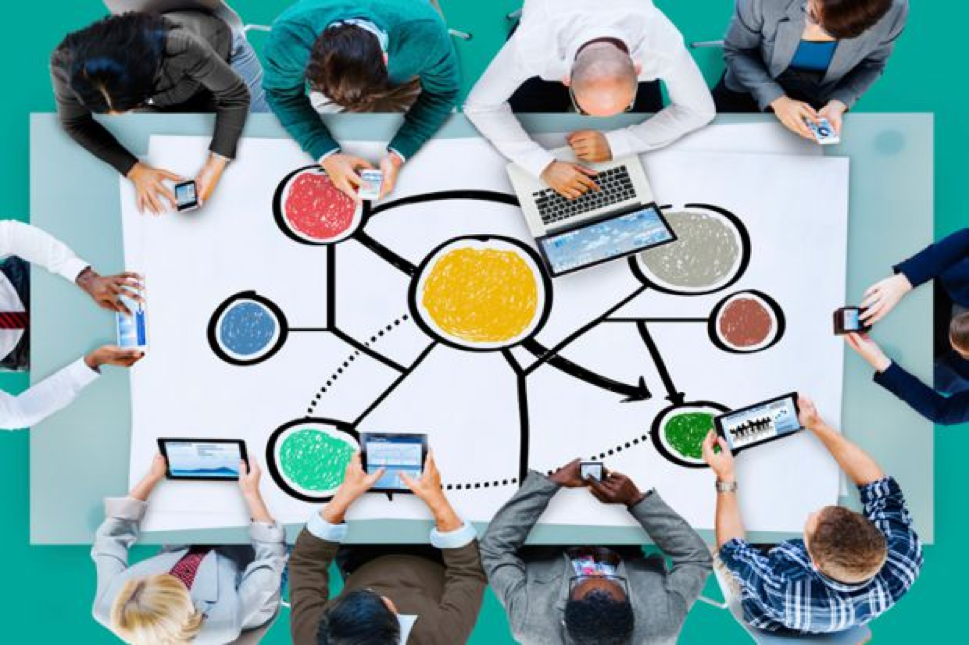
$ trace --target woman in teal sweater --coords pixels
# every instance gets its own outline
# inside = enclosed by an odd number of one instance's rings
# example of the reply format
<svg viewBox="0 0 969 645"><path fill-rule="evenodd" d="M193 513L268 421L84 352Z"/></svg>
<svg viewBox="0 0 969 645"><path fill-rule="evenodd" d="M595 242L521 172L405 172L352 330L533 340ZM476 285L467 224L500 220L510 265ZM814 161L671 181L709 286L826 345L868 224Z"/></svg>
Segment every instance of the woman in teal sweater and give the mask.
<svg viewBox="0 0 969 645"><path fill-rule="evenodd" d="M308 154L319 162L338 188L357 200L356 188L360 183L358 169L374 167L367 160L343 153L311 102L307 86L347 112L379 111L403 87L419 83L420 93L405 115L403 124L389 144L387 152L379 164L384 174L383 196L392 191L399 169L441 126L456 104L459 86L458 62L444 21L430 0L300 0L274 22L267 49L264 86L269 104L285 128Z"/></svg>

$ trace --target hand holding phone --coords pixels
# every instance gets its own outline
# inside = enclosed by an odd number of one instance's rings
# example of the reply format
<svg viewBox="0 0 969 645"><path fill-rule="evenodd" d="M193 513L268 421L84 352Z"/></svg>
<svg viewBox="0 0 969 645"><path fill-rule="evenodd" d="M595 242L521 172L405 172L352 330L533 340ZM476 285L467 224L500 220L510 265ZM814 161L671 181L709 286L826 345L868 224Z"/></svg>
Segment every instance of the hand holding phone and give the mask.
<svg viewBox="0 0 969 645"><path fill-rule="evenodd" d="M858 307L843 307L835 311L833 315L834 335L844 335L852 333L866 333L870 331L871 326L866 324L862 317L865 309Z"/></svg>
<svg viewBox="0 0 969 645"><path fill-rule="evenodd" d="M381 193L383 181L383 172L379 170L369 169L362 169L360 172L361 183L358 189L358 195L361 199L373 201L378 199Z"/></svg>
<svg viewBox="0 0 969 645"><path fill-rule="evenodd" d="M805 118L805 122L817 141L821 145L832 145L840 143L840 137L837 131L827 118L822 117L816 122Z"/></svg>
<svg viewBox="0 0 969 645"><path fill-rule="evenodd" d="M580 476L583 481L593 479L600 482L605 478L605 470L602 462L591 461L589 462L580 462Z"/></svg>
<svg viewBox="0 0 969 645"><path fill-rule="evenodd" d="M193 179L175 184L174 190L176 201L176 208L178 212L185 212L197 209L199 206L199 199L197 185Z"/></svg>

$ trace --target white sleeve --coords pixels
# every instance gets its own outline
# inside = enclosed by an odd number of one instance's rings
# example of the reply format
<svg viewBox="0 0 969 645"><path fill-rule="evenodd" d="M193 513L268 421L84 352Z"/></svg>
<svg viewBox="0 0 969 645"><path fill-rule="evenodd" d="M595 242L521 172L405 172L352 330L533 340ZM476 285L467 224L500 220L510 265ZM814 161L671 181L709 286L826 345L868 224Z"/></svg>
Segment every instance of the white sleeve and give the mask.
<svg viewBox="0 0 969 645"><path fill-rule="evenodd" d="M0 430L12 430L32 427L71 403L83 388L98 378L99 374L90 368L81 358L41 382L36 384L21 394L16 396L0 391Z"/></svg>
<svg viewBox="0 0 969 645"><path fill-rule="evenodd" d="M43 230L21 222L12 220L1 220L0 225L0 257L14 255L30 263L42 266L52 273L58 274L73 283L79 274L90 265L77 257L68 246Z"/></svg>
<svg viewBox="0 0 969 645"><path fill-rule="evenodd" d="M521 85L535 74L529 72L517 56L517 33L502 48L472 89L463 107L464 113L480 132L506 157L537 177L554 159L553 155L531 139L511 110L508 100Z"/></svg>
<svg viewBox="0 0 969 645"><path fill-rule="evenodd" d="M716 110L710 91L696 63L685 47L680 46L668 74L662 78L669 96L670 105L645 122L605 133L613 158L642 153L667 146L683 136L706 125L716 117Z"/></svg>

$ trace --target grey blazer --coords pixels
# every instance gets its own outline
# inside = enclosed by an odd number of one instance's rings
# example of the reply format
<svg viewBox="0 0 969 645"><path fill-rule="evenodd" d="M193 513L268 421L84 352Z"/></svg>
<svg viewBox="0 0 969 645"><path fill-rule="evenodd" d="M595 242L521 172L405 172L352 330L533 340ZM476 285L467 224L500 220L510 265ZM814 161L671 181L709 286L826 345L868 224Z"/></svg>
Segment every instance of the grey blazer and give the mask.
<svg viewBox="0 0 969 645"><path fill-rule="evenodd" d="M516 640L527 645L559 645L565 643L564 611L573 570L567 554L560 550L541 557L523 559L521 551L528 534L560 487L534 470L527 477L518 493L496 514L480 544L482 561L490 583L508 615L512 632ZM712 558L708 547L687 522L663 502L656 492L629 510L656 544L673 562L669 570L662 556L644 556L623 560L617 574L627 579L635 620L634 644L639 645L675 644L689 610L699 595L712 568Z"/></svg>
<svg viewBox="0 0 969 645"><path fill-rule="evenodd" d="M731 91L751 93L763 111L786 91L775 80L790 66L806 25L806 0L736 0L735 10L725 38L726 85ZM857 38L839 41L831 64L823 79L821 90L829 100L837 99L851 108L881 75L907 20L909 0L895 0L887 15Z"/></svg>
<svg viewBox="0 0 969 645"><path fill-rule="evenodd" d="M243 631L257 628L271 620L279 609L281 577L288 560L283 527L253 522L250 529L252 547L219 547L206 555L199 567L191 591L194 604L205 616L201 631L194 641L200 645L222 645L235 641ZM125 583L131 579L168 572L187 551L187 547L165 547L159 555L129 566L128 551L138 538L139 524L147 509L147 503L131 498L114 498L105 500L105 520L97 531L92 551L97 573L97 589L93 609L94 618L110 630L111 606Z"/></svg>

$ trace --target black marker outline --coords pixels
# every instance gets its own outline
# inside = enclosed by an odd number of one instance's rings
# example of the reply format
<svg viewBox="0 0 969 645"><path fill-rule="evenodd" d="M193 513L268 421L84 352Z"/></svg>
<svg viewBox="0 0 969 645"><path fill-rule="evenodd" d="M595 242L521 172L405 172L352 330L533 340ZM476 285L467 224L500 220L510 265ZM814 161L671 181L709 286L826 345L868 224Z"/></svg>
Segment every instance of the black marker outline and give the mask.
<svg viewBox="0 0 969 645"><path fill-rule="evenodd" d="M663 422L667 417L672 415L676 410L685 408L702 407L710 408L725 413L731 411L726 405L710 401L686 401L670 405L659 412L654 419L650 429L651 441L661 456L676 465L688 468L700 469L709 467L705 462L698 463L685 460L666 448L662 441L661 435Z"/></svg>
<svg viewBox="0 0 969 645"><path fill-rule="evenodd" d="M391 384L351 423L352 427L357 428L364 419L368 416L398 387L402 384L427 357L434 348L438 346L438 341L432 341L407 368L405 368Z"/></svg>
<svg viewBox="0 0 969 645"><path fill-rule="evenodd" d="M291 497L307 502L326 502L332 499L333 495L308 495L300 492L291 487L283 476L275 459L275 447L281 436L288 430L299 425L315 423L316 424L333 426L335 430L349 435L356 442L359 451L360 442L359 435L355 428L345 422L318 417L307 417L302 418L291 421L281 426L271 433L267 441L265 455L265 462L272 478L279 488Z"/></svg>
<svg viewBox="0 0 969 645"><path fill-rule="evenodd" d="M272 209L274 220L280 230L290 239L301 244L311 246L333 246L354 237L356 233L362 230L366 224L371 214L371 202L367 200L362 201L360 219L355 229L347 236L335 241L311 241L304 238L295 233L286 221L283 211L282 196L291 180L301 173L311 170L317 170L319 174L327 174L317 163L296 169L285 176L277 186L273 196Z"/></svg>
<svg viewBox="0 0 969 645"><path fill-rule="evenodd" d="M227 363L239 366L249 366L261 363L275 355L285 343L289 334L288 322L282 310L273 302L267 298L259 295L252 289L234 294L222 302L215 310L211 316L207 330L207 339L210 347L214 354ZM254 359L238 359L228 354L219 343L217 326L220 318L227 309L240 300L250 300L266 308L276 317L279 330L279 335L274 345L268 350Z"/></svg>

